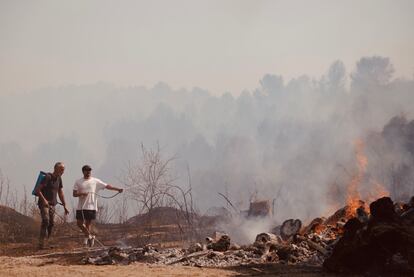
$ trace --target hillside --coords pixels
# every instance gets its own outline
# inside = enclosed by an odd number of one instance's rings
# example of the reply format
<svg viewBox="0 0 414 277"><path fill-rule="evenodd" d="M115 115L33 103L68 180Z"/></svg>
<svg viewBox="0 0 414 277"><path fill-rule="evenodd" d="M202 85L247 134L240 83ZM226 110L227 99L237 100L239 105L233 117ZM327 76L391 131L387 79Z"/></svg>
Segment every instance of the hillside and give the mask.
<svg viewBox="0 0 414 277"><path fill-rule="evenodd" d="M33 219L18 212L11 208L4 206L0 205L0 243L5 242L23 242L30 241L33 237L38 235L39 230L39 223L36 223Z"/></svg>

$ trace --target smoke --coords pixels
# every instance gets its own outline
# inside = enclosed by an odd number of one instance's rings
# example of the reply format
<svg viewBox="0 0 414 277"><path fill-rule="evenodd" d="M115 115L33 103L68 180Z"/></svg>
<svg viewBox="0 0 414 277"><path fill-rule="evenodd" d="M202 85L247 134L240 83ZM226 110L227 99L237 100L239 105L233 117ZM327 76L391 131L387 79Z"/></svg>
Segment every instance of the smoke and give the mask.
<svg viewBox="0 0 414 277"><path fill-rule="evenodd" d="M404 113L407 118L413 118L412 109L414 102L414 80L393 78L393 67L388 57L362 57L350 75L341 61L335 61L318 81L305 75L288 80L279 75L265 74L254 91L243 91L238 97L226 93L217 97L200 88L174 90L164 83L159 83L152 88L138 87L116 87L106 83L49 88L23 94L0 95L0 167L16 187L31 187L39 170L50 170L57 160L65 162L67 169L63 177L66 196L70 197L73 183L80 176L82 164L92 164L94 175L106 181L117 184L127 163L138 158L140 142L150 147L158 142L167 156L176 155L176 172L181 177L177 183L187 186L187 168L190 168L193 191L196 205L202 211L212 206L226 205L217 193L226 193L233 203L241 209L247 209L252 195L259 199L275 199L275 221L291 217L305 219L326 213L331 203L343 199L340 195L334 199L329 196L333 190L342 195L350 178L345 171L353 172L357 165L354 155L354 140L378 136L391 118ZM412 168L412 159L403 151L395 151L389 146L387 151L377 152L368 147L368 173L377 178L379 169L390 165L392 160L395 166ZM390 190L389 177L380 180ZM412 191L400 191L399 195L413 194ZM406 185L392 184L406 190Z"/></svg>
<svg viewBox="0 0 414 277"><path fill-rule="evenodd" d="M218 224L217 228L223 232L228 234L234 242L243 244L247 244L253 242L258 234L265 232L269 232L276 226L277 222L269 218L247 218L239 216L235 216L237 217L232 217L229 221Z"/></svg>

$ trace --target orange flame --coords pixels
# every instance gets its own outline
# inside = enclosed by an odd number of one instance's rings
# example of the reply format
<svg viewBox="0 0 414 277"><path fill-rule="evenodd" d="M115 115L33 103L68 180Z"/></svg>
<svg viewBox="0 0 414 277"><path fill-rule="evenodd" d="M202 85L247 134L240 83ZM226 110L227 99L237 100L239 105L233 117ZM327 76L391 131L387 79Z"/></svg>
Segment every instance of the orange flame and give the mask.
<svg viewBox="0 0 414 277"><path fill-rule="evenodd" d="M363 205L360 200L361 198L358 188L366 171L367 166L368 164L368 160L364 153L364 144L362 140L356 140L355 143L355 151L357 162L357 173L353 177L347 188L347 198L346 200L347 204L346 213L346 217L349 218L356 216L356 209Z"/></svg>
<svg viewBox="0 0 414 277"><path fill-rule="evenodd" d="M378 182L374 181L373 184L373 188L369 193L366 198L368 202L372 202L379 198L383 197L390 196L390 194L387 190L384 185Z"/></svg>
<svg viewBox="0 0 414 277"><path fill-rule="evenodd" d="M367 214L369 214L369 203L370 203L382 197L389 196L390 194L384 185L374 180L375 181L369 180L369 190L359 190L360 186L366 175L368 163L368 159L364 152L364 142L359 139L354 142L355 152L355 156L357 163L357 169L351 180L346 187L346 204L344 212L344 218L349 219L357 215L357 209L360 208L364 209ZM340 189L336 183L334 183L328 192L328 199L336 199L336 196L341 193ZM328 208L326 214L331 214L339 208L339 202L334 200ZM363 195L360 195L362 191Z"/></svg>
<svg viewBox="0 0 414 277"><path fill-rule="evenodd" d="M350 218L356 216L356 210L361 207L367 212L369 211L368 203L385 196L389 196L389 193L383 184L375 181L372 182L373 186L368 193L363 199L367 202L361 201L362 198L359 192L358 188L361 183L364 176L367 170L368 160L364 153L364 144L362 140L357 140L355 143L355 151L357 163L357 173L353 177L347 188L347 197L346 218Z"/></svg>

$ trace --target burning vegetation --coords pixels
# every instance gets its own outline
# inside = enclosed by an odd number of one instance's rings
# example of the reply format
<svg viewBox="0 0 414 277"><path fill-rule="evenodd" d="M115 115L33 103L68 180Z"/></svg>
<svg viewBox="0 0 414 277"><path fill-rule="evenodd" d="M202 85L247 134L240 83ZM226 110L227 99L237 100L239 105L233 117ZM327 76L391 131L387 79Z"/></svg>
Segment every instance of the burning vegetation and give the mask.
<svg viewBox="0 0 414 277"><path fill-rule="evenodd" d="M222 267L255 264L273 263L324 266L327 270L337 272L364 272L368 271L383 272L389 270L396 271L409 271L414 265L414 198L402 208L394 204L389 197L381 197L369 205L369 213L359 216L348 218L345 207L339 210L328 218L316 218L309 224L303 227L300 220L287 219L279 228L275 228L274 232L260 233L252 244L240 245L232 242L229 235L216 232L212 237L207 237L204 242L194 243L186 248L179 248L157 249L150 245L139 248L122 248L114 247L101 252L94 256L85 257L82 261L87 264L128 264L134 262L145 262L168 265L177 264L204 267Z"/></svg>
<svg viewBox="0 0 414 277"><path fill-rule="evenodd" d="M286 219L282 224L257 234L256 238L251 244L237 245L228 234L216 232L211 237L207 237L204 241L194 242L186 248L157 249L150 245L139 248L112 248L93 257L84 257L83 262L89 264L109 264L120 263L127 264L138 261L143 261L158 264L177 264L203 267L208 266L219 267L273 263L302 265L323 266L326 270L336 272L384 272L388 270L393 272L402 271L407 272L414 269L414 197L407 203L393 202L385 188L377 182L366 178L368 159L365 155L363 142L359 139L355 144L356 170L347 186L346 205L338 209L328 217L317 217L304 226L300 219ZM264 200L259 201L250 201L249 210L239 212L238 216L248 220L252 218L263 219L272 215L271 201ZM371 182L373 190L362 195L360 187L365 182ZM239 211L226 196L222 195L234 210Z"/></svg>

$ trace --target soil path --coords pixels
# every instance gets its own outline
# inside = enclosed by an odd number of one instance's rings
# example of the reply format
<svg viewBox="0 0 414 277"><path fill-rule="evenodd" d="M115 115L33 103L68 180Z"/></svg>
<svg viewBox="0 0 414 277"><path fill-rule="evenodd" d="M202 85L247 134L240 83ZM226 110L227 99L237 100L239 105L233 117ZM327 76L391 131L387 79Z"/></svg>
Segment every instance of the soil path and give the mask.
<svg viewBox="0 0 414 277"><path fill-rule="evenodd" d="M68 276L92 276L96 277L105 276L177 276L197 276L201 277L214 276L236 276L237 272L229 270L206 268L200 268L180 266L156 266L138 263L125 266L120 265L108 266L76 265L61 265L55 264L53 259L44 259L21 257L8 257L4 256L0 258L0 276L20 277L25 276L34 276L38 277L45 276L57 276L61 277Z"/></svg>

